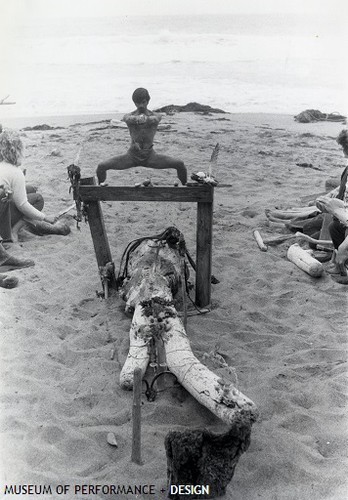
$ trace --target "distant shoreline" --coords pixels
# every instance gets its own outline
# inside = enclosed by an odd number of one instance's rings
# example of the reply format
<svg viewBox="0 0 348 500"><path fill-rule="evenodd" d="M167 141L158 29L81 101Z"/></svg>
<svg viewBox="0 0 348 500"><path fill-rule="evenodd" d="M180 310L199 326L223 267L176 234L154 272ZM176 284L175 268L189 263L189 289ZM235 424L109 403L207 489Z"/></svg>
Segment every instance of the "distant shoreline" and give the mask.
<svg viewBox="0 0 348 500"><path fill-rule="evenodd" d="M113 118L121 118L124 113L98 113L94 114L84 114L62 115L33 116L11 117L0 118L0 122L4 127L20 129L25 127L46 124L52 126L67 127L79 123L87 123L93 121L111 120Z"/></svg>
<svg viewBox="0 0 348 500"><path fill-rule="evenodd" d="M294 131L300 133L311 133L328 135L334 137L338 129L342 128L346 128L346 125L338 123L325 121L306 123L299 123L295 121L293 114L275 113L261 113L257 112L241 113L228 113L221 114L203 115L207 120L215 121L218 124L221 117L225 120L236 122L247 126L252 125L256 127L278 127L288 131ZM81 125L96 122L109 121L113 119L119 120L124 116L125 112L120 113L104 113L63 115L31 116L4 118L0 118L0 122L4 128L22 129L26 127L31 127L46 124L52 127L61 127L65 128L71 126L81 124ZM199 113L182 113L178 112L173 115L163 116L163 123L175 120L179 120L180 116L190 114L198 116L203 116Z"/></svg>
<svg viewBox="0 0 348 500"><path fill-rule="evenodd" d="M95 121L97 122L114 119L121 119L127 111L121 112L107 113L60 115L49 115L6 117L0 118L0 122L4 127L21 129L25 127L46 124L52 126L67 127L79 123L84 124ZM272 121L277 117L289 117L293 118L293 114L275 113L246 112L238 113L225 112L223 116L234 118L248 117L250 118L255 117L257 122L263 117L272 117ZM177 112L172 116L180 116L181 112ZM214 114L216 118L219 114ZM208 118L213 116L207 115Z"/></svg>

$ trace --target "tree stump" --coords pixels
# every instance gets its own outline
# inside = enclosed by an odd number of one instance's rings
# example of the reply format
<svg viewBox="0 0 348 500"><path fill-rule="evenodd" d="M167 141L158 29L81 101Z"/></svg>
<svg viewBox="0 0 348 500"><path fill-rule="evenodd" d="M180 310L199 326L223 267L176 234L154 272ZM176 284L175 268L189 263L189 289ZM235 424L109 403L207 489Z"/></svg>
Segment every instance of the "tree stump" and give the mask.
<svg viewBox="0 0 348 500"><path fill-rule="evenodd" d="M242 411L227 432L222 434L214 434L206 430L198 430L172 431L168 433L165 439L165 446L167 457L168 497L175 500L201 498L215 498L225 494L227 485L231 480L241 454L248 449L250 442L251 423L249 415L244 416ZM199 491L188 494L180 495L177 485L207 486L208 492L203 493Z"/></svg>

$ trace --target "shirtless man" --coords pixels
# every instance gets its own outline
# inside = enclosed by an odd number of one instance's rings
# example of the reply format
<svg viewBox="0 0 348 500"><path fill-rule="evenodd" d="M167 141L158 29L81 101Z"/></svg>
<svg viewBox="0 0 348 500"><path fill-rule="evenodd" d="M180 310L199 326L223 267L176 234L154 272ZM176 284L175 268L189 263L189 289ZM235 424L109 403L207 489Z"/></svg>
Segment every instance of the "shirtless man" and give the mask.
<svg viewBox="0 0 348 500"><path fill-rule="evenodd" d="M157 169L176 169L178 178L184 186L187 181L187 171L183 161L164 155L156 153L153 148L153 140L162 116L147 109L150 98L148 91L143 88L138 88L133 92L132 99L137 109L131 113L125 115L122 120L127 124L131 138L131 146L126 154L113 157L99 164L96 171L99 183L103 183L106 178L106 174L107 170L123 170L138 166Z"/></svg>

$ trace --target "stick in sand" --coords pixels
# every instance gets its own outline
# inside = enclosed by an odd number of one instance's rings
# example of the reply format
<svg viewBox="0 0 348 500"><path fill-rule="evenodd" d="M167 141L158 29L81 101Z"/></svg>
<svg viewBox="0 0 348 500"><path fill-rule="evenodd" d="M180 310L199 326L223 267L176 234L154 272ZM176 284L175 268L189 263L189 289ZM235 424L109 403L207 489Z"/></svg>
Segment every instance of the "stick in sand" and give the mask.
<svg viewBox="0 0 348 500"><path fill-rule="evenodd" d="M82 148L87 137L87 133L86 132L82 138L79 149L75 157L73 164L77 166L78 166L79 161Z"/></svg>
<svg viewBox="0 0 348 500"><path fill-rule="evenodd" d="M309 236L305 234L300 232L296 232L295 235L298 238L303 239L314 244L318 245L318 244L322 245L333 244L332 241L333 240L319 240L312 238Z"/></svg>
<svg viewBox="0 0 348 500"><path fill-rule="evenodd" d="M217 143L213 150L210 160L209 165L208 174L210 178L212 174L212 164L216 164L218 157L220 148L219 143Z"/></svg>
<svg viewBox="0 0 348 500"><path fill-rule="evenodd" d="M183 256L180 256L181 263L181 281L182 293L183 313L183 322L185 330L187 329L187 302L186 289L185 268L185 260Z"/></svg>
<svg viewBox="0 0 348 500"><path fill-rule="evenodd" d="M132 452L131 461L139 465L143 464L141 457L141 405L142 383L142 372L140 368L135 368L134 371L133 399L133 409L132 413L133 421L132 448Z"/></svg>
<svg viewBox="0 0 348 500"><path fill-rule="evenodd" d="M55 217L56 221L57 220L67 213L71 210L75 208L75 203L73 204L67 208L59 212Z"/></svg>
<svg viewBox="0 0 348 500"><path fill-rule="evenodd" d="M263 251L267 251L267 247L264 242L259 231L255 230L253 231L253 235L257 243L260 250Z"/></svg>
<svg viewBox="0 0 348 500"><path fill-rule="evenodd" d="M7 95L6 97L0 100L0 104L4 104L6 100L7 100L10 95Z"/></svg>

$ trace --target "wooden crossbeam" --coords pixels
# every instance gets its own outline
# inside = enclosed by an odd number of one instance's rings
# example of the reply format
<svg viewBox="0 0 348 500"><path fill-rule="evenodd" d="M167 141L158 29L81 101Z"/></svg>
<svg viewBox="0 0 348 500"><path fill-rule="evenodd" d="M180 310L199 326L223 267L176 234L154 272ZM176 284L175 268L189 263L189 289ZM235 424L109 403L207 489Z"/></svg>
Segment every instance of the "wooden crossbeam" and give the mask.
<svg viewBox="0 0 348 500"><path fill-rule="evenodd" d="M207 185L202 185L179 187L162 186L139 188L127 186L96 186L94 178L83 178L79 186L79 198L88 205L88 218L96 255L98 266L102 267L112 260L100 203L102 201L125 201L184 202L197 203L196 266L196 304L200 307L210 306L211 296L212 237L214 187ZM113 286L115 282L113 277L111 284Z"/></svg>
<svg viewBox="0 0 348 500"><path fill-rule="evenodd" d="M213 202L213 189L210 185L205 185L194 187L170 187L166 186L160 187L152 187L138 188L126 186L101 186L85 185L81 184L79 192L82 201L155 201L159 202L163 201L170 202Z"/></svg>

